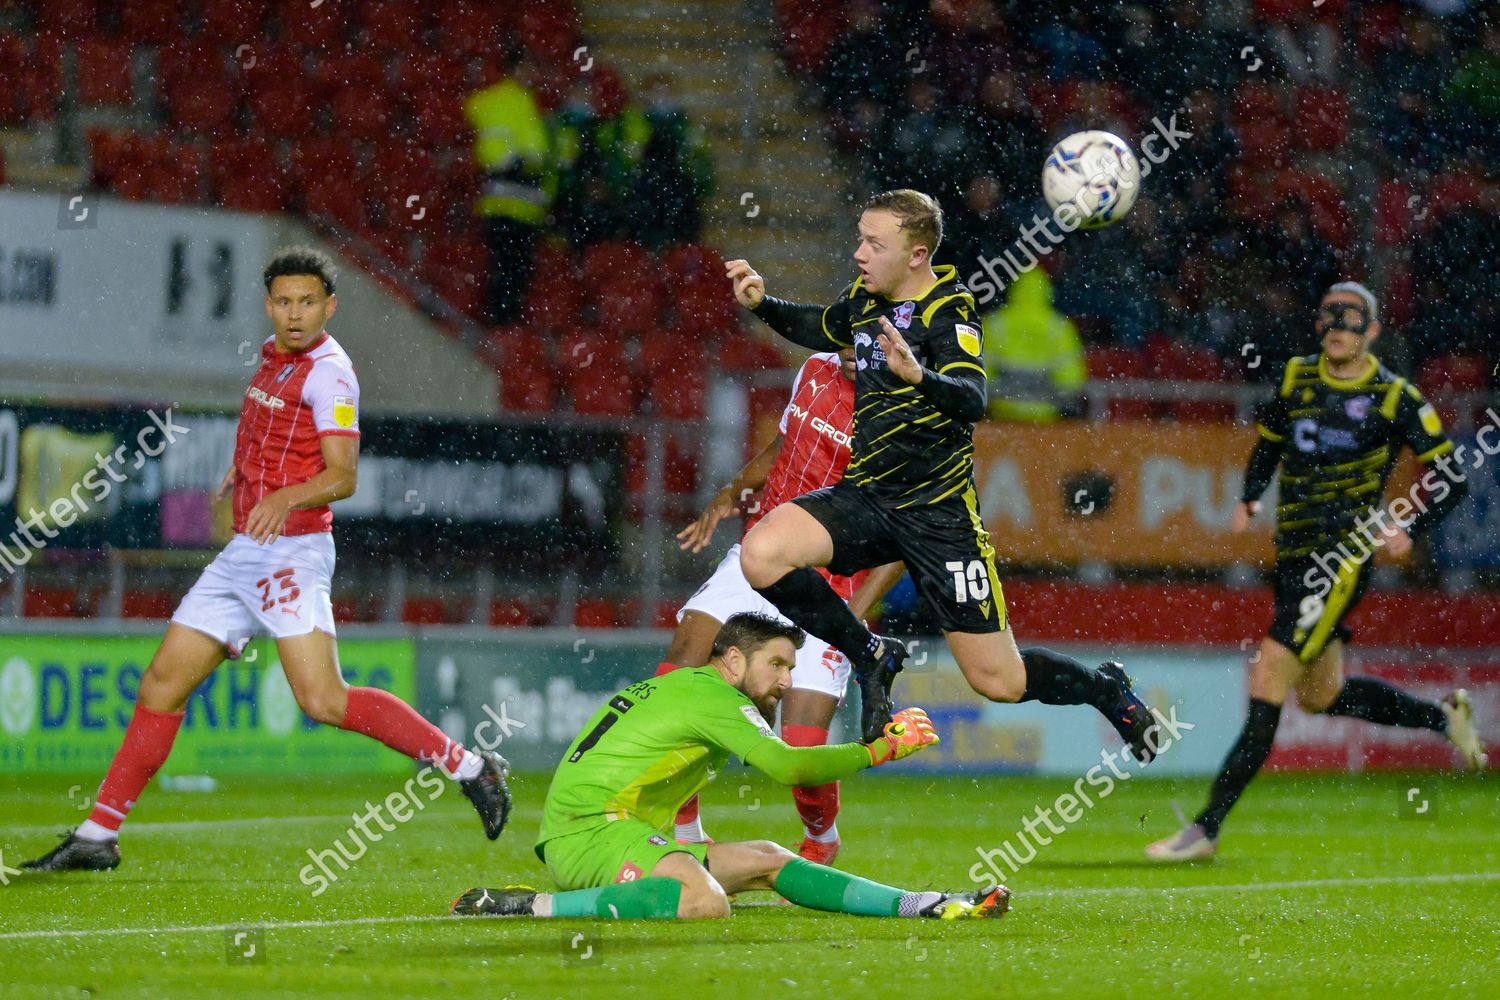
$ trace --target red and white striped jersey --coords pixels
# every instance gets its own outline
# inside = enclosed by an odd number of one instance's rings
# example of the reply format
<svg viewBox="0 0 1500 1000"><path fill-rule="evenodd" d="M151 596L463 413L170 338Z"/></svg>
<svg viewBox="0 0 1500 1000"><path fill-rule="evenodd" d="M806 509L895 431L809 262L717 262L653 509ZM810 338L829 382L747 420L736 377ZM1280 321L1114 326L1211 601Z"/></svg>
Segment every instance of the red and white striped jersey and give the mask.
<svg viewBox="0 0 1500 1000"><path fill-rule="evenodd" d="M243 533L249 513L262 498L286 486L305 482L325 469L320 442L324 434L359 436L359 387L351 361L339 344L327 333L302 353L281 353L272 336L262 345L261 364L244 395L234 458L233 529ZM332 511L326 506L291 511L282 534L288 536L331 531Z"/></svg>
<svg viewBox="0 0 1500 1000"><path fill-rule="evenodd" d="M837 353L819 353L808 359L798 371L790 399L779 422L783 445L768 475L757 513L747 518L746 531L782 502L841 481L850 458L855 391L853 382L843 376ZM848 601L866 575L863 571L852 577L836 577L824 572L839 595Z"/></svg>

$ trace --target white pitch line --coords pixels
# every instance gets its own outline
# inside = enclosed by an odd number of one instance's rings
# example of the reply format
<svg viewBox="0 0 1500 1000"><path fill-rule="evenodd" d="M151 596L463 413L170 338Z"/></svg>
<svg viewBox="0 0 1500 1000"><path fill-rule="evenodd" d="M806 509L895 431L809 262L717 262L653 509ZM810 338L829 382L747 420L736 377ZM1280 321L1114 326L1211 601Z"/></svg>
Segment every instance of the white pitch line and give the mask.
<svg viewBox="0 0 1500 1000"><path fill-rule="evenodd" d="M348 814L321 814L314 815L260 817L242 817L211 820L157 821L132 821L125 828L127 834L171 832L228 827L303 823L352 819ZM68 827L64 822L42 825L12 826L0 826L0 836L18 835L23 836L53 834L64 831Z"/></svg>
<svg viewBox="0 0 1500 1000"><path fill-rule="evenodd" d="M1356 887L1397 884L1457 883L1500 880L1500 872L1305 880L1277 882L1150 887L1078 887L1019 892L1017 898L1084 896L1106 894L1242 891L1280 891L1311 888ZM439 915L416 915L280 922L256 922L150 927L0 932L0 940L45 939L168 934L212 933L232 930L261 929L275 931L443 921L457 919L447 914ZM781 904L768 902L750 902L735 907L753 908Z"/></svg>

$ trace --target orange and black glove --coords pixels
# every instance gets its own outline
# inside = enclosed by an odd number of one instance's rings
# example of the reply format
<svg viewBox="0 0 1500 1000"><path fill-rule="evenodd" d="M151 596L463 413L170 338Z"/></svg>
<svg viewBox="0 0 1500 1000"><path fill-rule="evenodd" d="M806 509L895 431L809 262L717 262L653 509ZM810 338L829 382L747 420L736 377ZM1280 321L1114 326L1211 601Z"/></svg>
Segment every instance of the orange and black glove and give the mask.
<svg viewBox="0 0 1500 1000"><path fill-rule="evenodd" d="M886 725L883 736L866 746L871 758L871 766L877 766L892 760L902 759L926 747L938 744L940 739L926 713L921 708L911 707L896 713L890 723Z"/></svg>

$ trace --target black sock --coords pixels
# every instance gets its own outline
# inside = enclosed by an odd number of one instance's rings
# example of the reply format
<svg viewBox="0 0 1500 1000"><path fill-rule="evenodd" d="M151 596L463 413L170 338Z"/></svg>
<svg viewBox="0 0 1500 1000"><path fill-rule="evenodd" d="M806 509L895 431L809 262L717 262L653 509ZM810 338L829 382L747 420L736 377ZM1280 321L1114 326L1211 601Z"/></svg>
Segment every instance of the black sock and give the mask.
<svg viewBox="0 0 1500 1000"><path fill-rule="evenodd" d="M809 567L791 570L770 586L754 588L758 593L777 608L781 614L808 633L830 644L848 657L855 668L862 672L872 668L879 641L860 621L820 574Z"/></svg>
<svg viewBox="0 0 1500 1000"><path fill-rule="evenodd" d="M1099 675L1098 671L1072 658L1041 647L1033 647L1020 651L1026 673L1026 689L1020 701L1038 701L1045 704L1060 705L1089 704L1105 713L1113 704L1119 695L1114 683Z"/></svg>
<svg viewBox="0 0 1500 1000"><path fill-rule="evenodd" d="M1249 704L1249 713L1238 739L1228 754L1211 788L1209 806L1195 819L1210 838L1217 838L1221 824L1232 807L1269 756L1281 714L1281 706L1251 697Z"/></svg>
<svg viewBox="0 0 1500 1000"><path fill-rule="evenodd" d="M1427 729L1442 733L1447 732L1447 719L1438 704L1420 699L1382 681L1366 677L1351 677L1346 680L1335 702L1325 710L1325 714L1336 716L1347 716L1378 724Z"/></svg>

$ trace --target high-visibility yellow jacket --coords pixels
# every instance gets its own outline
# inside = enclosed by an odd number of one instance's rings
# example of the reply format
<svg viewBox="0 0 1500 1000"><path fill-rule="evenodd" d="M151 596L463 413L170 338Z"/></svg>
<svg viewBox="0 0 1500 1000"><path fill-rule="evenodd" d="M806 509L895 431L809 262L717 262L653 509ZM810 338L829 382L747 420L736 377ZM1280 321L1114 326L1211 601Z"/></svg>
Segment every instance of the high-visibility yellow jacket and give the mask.
<svg viewBox="0 0 1500 1000"><path fill-rule="evenodd" d="M1078 396L1086 382L1087 371L1080 337L1072 321L1053 307L1051 280L1041 268L1034 268L1018 277L1009 287L1006 304L983 317L984 347L990 394L989 414L993 419L1032 422L1053 422L1060 418L1062 405Z"/></svg>
<svg viewBox="0 0 1500 1000"><path fill-rule="evenodd" d="M530 91L510 77L468 96L464 110L475 135L473 150L475 162L485 174L484 186L476 203L476 213L482 216L501 216L538 225L545 220L555 191L555 173L550 169L551 143L548 127Z"/></svg>

